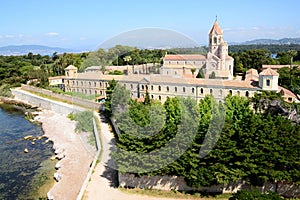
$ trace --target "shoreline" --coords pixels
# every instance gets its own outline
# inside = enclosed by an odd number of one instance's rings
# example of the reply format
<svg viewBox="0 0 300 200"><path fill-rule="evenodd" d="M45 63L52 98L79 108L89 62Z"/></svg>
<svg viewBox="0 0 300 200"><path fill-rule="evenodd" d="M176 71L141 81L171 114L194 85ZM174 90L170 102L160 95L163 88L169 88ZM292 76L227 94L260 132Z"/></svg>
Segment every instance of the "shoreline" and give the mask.
<svg viewBox="0 0 300 200"><path fill-rule="evenodd" d="M48 142L52 141L55 154L45 162L56 162L54 169L57 171L49 176L50 180L38 188L39 195L45 195L44 192L50 188L45 197L52 200L63 200L76 199L85 180L96 152L91 152L89 145L86 141L86 135L77 133L75 132L76 122L69 119L66 114L62 114L35 106L25 101L0 96L0 103L8 104L13 106L20 107L22 111L32 110L36 113L30 122L40 124L43 131L43 136L47 137Z"/></svg>
<svg viewBox="0 0 300 200"><path fill-rule="evenodd" d="M53 148L55 151L56 156L50 159L56 159L58 160L55 166L57 170L53 176L56 181L51 189L47 192L47 198L55 200L57 199L61 200L76 199L77 196L85 179L89 169L90 164L93 160L94 156L87 149L82 138L81 139L80 134L75 133L76 122L69 119L64 115L53 112L48 110L42 109L39 113L39 115L35 117L35 121L36 121L41 123L44 134L49 140L53 142Z"/></svg>

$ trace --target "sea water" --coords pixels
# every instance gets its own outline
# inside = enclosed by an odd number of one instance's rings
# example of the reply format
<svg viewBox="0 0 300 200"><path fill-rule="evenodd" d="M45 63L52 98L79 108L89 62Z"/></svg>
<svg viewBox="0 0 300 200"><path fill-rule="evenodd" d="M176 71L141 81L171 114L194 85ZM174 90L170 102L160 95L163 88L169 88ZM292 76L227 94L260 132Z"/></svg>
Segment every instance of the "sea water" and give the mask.
<svg viewBox="0 0 300 200"><path fill-rule="evenodd" d="M24 118L24 112L12 106L1 104L0 107L0 199L41 199L45 197L44 194L40 197L39 189L44 185L52 182L50 173L52 173L55 163L51 164L50 157L53 156L53 145L51 142L47 142L47 137L37 141L29 140L24 140L25 136L31 135L35 137L42 136L43 132L41 126L30 122ZM23 152L28 148L28 153Z"/></svg>

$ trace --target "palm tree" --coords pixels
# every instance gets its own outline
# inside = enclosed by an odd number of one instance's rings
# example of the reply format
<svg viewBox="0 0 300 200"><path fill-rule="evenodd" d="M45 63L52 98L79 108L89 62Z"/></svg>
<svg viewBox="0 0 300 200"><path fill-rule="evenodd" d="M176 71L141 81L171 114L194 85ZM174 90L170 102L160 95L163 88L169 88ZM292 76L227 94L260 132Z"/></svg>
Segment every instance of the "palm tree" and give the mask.
<svg viewBox="0 0 300 200"><path fill-rule="evenodd" d="M190 69L193 76L194 79L194 74L196 70L196 68L192 68Z"/></svg>

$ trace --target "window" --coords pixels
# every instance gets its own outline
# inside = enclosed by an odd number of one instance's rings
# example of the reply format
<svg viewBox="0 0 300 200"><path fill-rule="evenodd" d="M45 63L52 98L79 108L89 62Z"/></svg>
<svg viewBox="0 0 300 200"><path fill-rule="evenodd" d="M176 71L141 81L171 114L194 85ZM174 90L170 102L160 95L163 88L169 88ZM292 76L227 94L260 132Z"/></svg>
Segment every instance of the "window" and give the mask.
<svg viewBox="0 0 300 200"><path fill-rule="evenodd" d="M222 91L223 93L222 89L220 89L219 94L220 95L222 95Z"/></svg>
<svg viewBox="0 0 300 200"><path fill-rule="evenodd" d="M217 41L217 37L214 37L214 42L216 45Z"/></svg>
<svg viewBox="0 0 300 200"><path fill-rule="evenodd" d="M229 94L232 95L232 90L229 90Z"/></svg>
<svg viewBox="0 0 300 200"><path fill-rule="evenodd" d="M108 83L106 81L105 85L106 89L108 87Z"/></svg>
<svg viewBox="0 0 300 200"><path fill-rule="evenodd" d="M176 74L174 75L177 75L177 71L173 72Z"/></svg>
<svg viewBox="0 0 300 200"><path fill-rule="evenodd" d="M91 82L89 82L89 86L91 86Z"/></svg>
<svg viewBox="0 0 300 200"><path fill-rule="evenodd" d="M237 91L237 95L240 96L240 91Z"/></svg>
<svg viewBox="0 0 300 200"><path fill-rule="evenodd" d="M183 92L187 91L186 90L184 86L183 88Z"/></svg>
<svg viewBox="0 0 300 200"><path fill-rule="evenodd" d="M158 99L161 100L161 96L159 96Z"/></svg>
<svg viewBox="0 0 300 200"><path fill-rule="evenodd" d="M130 88L133 89L133 85L131 83Z"/></svg>
<svg viewBox="0 0 300 200"><path fill-rule="evenodd" d="M246 91L245 96L248 97L249 97L249 93L250 92Z"/></svg>
<svg viewBox="0 0 300 200"><path fill-rule="evenodd" d="M94 82L94 87L96 87L96 82Z"/></svg>
<svg viewBox="0 0 300 200"><path fill-rule="evenodd" d="M145 89L148 90L148 85L147 86L146 84Z"/></svg>
<svg viewBox="0 0 300 200"><path fill-rule="evenodd" d="M142 90L144 90L144 85L141 86Z"/></svg>
<svg viewBox="0 0 300 200"><path fill-rule="evenodd" d="M288 97L288 101L291 102L292 102L293 98L292 100L292 97Z"/></svg>
<svg viewBox="0 0 300 200"><path fill-rule="evenodd" d="M266 86L270 86L270 80L268 78L266 81Z"/></svg>
<svg viewBox="0 0 300 200"><path fill-rule="evenodd" d="M151 90L153 90L153 85L151 85Z"/></svg>
<svg viewBox="0 0 300 200"><path fill-rule="evenodd" d="M158 90L161 91L161 86L158 86Z"/></svg>
<svg viewBox="0 0 300 200"><path fill-rule="evenodd" d="M192 87L192 93L196 92L195 91L194 87L193 89Z"/></svg>
<svg viewBox="0 0 300 200"><path fill-rule="evenodd" d="M211 90L210 88L210 94L214 93L213 92L212 88Z"/></svg>
<svg viewBox="0 0 300 200"><path fill-rule="evenodd" d="M155 98L153 97L155 96L151 95L151 99Z"/></svg>
<svg viewBox="0 0 300 200"><path fill-rule="evenodd" d="M102 87L102 82L100 82L100 87Z"/></svg>
<svg viewBox="0 0 300 200"><path fill-rule="evenodd" d="M177 87L174 88L175 92L177 92Z"/></svg>
<svg viewBox="0 0 300 200"><path fill-rule="evenodd" d="M168 93L169 91L169 86L166 87L167 91Z"/></svg>
<svg viewBox="0 0 300 200"><path fill-rule="evenodd" d="M204 92L203 88L201 88L200 91L201 94L205 93Z"/></svg>

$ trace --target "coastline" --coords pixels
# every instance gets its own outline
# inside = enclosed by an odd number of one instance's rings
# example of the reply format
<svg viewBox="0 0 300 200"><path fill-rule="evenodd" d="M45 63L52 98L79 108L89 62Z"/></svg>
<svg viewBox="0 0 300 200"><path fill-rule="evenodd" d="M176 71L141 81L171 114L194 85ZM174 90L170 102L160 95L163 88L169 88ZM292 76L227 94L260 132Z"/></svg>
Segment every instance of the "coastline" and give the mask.
<svg viewBox="0 0 300 200"><path fill-rule="evenodd" d="M56 166L57 170L55 174L57 180L53 186L47 194L47 198L57 200L55 199L63 200L76 199L79 192L88 172L90 164L93 160L94 156L87 148L85 143L79 134L75 133L76 122L69 119L64 115L56 113L52 111L42 109L39 113L35 120L41 123L44 134L47 138L53 142L53 147L55 151L57 161Z"/></svg>

